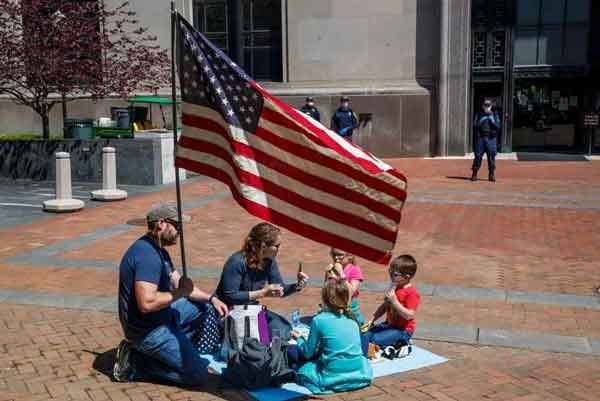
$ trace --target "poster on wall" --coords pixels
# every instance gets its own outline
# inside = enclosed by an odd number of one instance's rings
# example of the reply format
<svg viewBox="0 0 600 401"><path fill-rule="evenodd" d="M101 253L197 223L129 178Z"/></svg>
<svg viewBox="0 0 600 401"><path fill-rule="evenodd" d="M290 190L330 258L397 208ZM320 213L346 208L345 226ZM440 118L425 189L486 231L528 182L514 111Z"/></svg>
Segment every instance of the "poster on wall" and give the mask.
<svg viewBox="0 0 600 401"><path fill-rule="evenodd" d="M561 111L568 111L568 97L561 97L560 100L558 107L558 110Z"/></svg>
<svg viewBox="0 0 600 401"><path fill-rule="evenodd" d="M570 96L569 99L569 106L573 107L577 107L578 101L578 97L576 96Z"/></svg>
<svg viewBox="0 0 600 401"><path fill-rule="evenodd" d="M560 98L560 91L552 91L551 94L551 104L553 109L557 109L559 108Z"/></svg>

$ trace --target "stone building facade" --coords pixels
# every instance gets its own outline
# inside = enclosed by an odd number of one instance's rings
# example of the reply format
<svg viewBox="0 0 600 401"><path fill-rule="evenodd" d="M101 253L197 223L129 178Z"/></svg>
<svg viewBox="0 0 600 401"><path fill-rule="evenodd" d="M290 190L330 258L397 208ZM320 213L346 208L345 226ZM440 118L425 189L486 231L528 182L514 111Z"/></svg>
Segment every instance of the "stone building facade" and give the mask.
<svg viewBox="0 0 600 401"><path fill-rule="evenodd" d="M326 124L337 107L341 95L351 96L351 106L359 117L360 126L354 141L379 157L463 155L470 152L472 117L481 96L496 96L503 108L505 128L503 135L503 151L511 151L513 119L513 98L517 96L513 72L524 67L515 65L513 49L520 44L517 12L523 0L185 0L176 0L176 7L218 46L226 51L268 90L299 108L307 95L313 96ZM158 36L162 47L170 48L170 26L169 3L162 0L131 0L143 24ZM39 130L38 118L28 110L0 100L0 113L3 132ZM95 104L81 99L70 104L69 115L73 117L96 117L108 115L110 106L123 105L118 99ZM61 131L62 119L59 106L52 114L52 131ZM588 0L558 0L565 7L578 1L590 4ZM594 57L583 60L589 74ZM590 34L589 24L581 23L579 27ZM537 21L538 33L543 31L543 24ZM543 9L545 0L534 0ZM482 13L489 17L482 24ZM501 19L493 16L498 13L504 13Z"/></svg>

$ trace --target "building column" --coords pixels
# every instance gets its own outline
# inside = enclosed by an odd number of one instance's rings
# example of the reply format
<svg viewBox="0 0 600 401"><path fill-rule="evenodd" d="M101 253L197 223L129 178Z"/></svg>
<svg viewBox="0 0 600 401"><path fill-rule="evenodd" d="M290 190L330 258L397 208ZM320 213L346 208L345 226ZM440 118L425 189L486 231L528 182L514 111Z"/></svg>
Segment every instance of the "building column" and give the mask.
<svg viewBox="0 0 600 401"><path fill-rule="evenodd" d="M282 82L289 82L289 64L288 33L288 0L281 0L281 36L282 64Z"/></svg>
<svg viewBox="0 0 600 401"><path fill-rule="evenodd" d="M438 119L439 131L437 155L441 156L454 155L463 155L467 152L468 136L471 132L471 119L469 114L471 67L471 0L440 0L440 50Z"/></svg>
<svg viewBox="0 0 600 401"><path fill-rule="evenodd" d="M188 21L192 22L194 21L193 8L193 0L178 0L175 4L180 14L184 16Z"/></svg>
<svg viewBox="0 0 600 401"><path fill-rule="evenodd" d="M502 130L501 140L499 150L503 153L512 153L512 133L514 113L513 99L514 87L514 62L515 6L515 0L511 1L506 1L506 7L505 11L509 22L505 28L505 54L503 78L503 115L501 116Z"/></svg>
<svg viewBox="0 0 600 401"><path fill-rule="evenodd" d="M230 55L233 59L233 61L243 68L244 66L244 53L243 22L243 9L242 0L229 0L230 18L229 31Z"/></svg>

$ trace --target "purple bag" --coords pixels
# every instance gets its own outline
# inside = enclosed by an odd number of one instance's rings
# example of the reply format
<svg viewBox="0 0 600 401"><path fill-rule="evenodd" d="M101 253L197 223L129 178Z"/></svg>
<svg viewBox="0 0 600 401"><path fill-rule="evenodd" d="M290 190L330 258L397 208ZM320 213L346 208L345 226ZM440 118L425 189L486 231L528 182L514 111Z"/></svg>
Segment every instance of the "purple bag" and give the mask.
<svg viewBox="0 0 600 401"><path fill-rule="evenodd" d="M270 345L271 339L270 337L268 324L266 311L266 307L263 306L257 316L258 322L258 326L260 338L260 342L265 345Z"/></svg>

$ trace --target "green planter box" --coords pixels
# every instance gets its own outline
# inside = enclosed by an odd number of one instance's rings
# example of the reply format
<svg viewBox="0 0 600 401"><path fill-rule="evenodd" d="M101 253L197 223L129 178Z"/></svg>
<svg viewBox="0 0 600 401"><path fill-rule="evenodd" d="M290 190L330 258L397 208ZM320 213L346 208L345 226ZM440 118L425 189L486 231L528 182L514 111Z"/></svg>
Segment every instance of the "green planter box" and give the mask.
<svg viewBox="0 0 600 401"><path fill-rule="evenodd" d="M105 138L134 138L133 130L129 128L126 129L113 127L94 127L94 132L96 137Z"/></svg>

